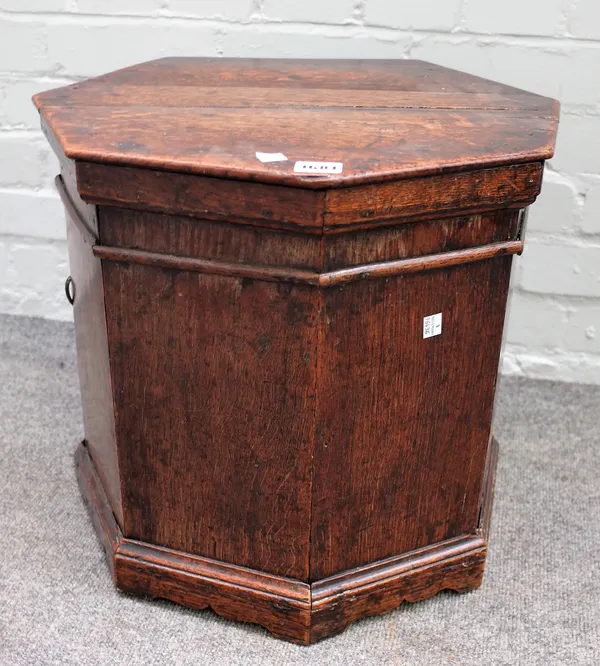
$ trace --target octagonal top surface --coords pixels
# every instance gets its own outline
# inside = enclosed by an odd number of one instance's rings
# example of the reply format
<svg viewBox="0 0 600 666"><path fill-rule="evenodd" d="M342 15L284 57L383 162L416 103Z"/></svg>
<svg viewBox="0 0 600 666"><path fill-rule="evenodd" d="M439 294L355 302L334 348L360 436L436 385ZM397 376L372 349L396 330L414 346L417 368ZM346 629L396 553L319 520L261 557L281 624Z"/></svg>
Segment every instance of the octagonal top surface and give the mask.
<svg viewBox="0 0 600 666"><path fill-rule="evenodd" d="M422 61L406 60L300 60L167 58L146 63L34 96L34 103L67 156L77 160L313 188L327 188L543 160L553 155L559 110L557 101ZM342 162L342 173L311 177L293 171L298 160ZM255 153L283 153L288 160L262 163Z"/></svg>

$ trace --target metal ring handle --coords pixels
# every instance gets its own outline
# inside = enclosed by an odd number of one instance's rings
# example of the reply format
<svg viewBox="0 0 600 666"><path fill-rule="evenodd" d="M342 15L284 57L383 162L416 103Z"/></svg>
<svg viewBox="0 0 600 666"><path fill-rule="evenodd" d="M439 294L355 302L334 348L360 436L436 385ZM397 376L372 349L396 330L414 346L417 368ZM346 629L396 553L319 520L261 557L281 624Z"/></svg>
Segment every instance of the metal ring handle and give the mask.
<svg viewBox="0 0 600 666"><path fill-rule="evenodd" d="M66 298L72 306L74 303L76 290L75 292L75 283L70 275L65 282L65 290Z"/></svg>

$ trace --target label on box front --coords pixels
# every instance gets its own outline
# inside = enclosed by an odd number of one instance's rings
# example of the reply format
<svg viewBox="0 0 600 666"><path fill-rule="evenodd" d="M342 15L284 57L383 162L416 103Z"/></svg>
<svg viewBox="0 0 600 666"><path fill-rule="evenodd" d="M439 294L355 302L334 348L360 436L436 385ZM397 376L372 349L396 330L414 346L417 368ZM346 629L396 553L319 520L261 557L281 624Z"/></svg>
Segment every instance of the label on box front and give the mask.
<svg viewBox="0 0 600 666"><path fill-rule="evenodd" d="M442 330L442 313L438 313L436 314L424 317L423 322L423 339L428 338L436 336L441 334Z"/></svg>
<svg viewBox="0 0 600 666"><path fill-rule="evenodd" d="M337 162L325 162L303 161L297 161L294 166L294 172L317 176L323 174L342 173L343 169L343 163Z"/></svg>

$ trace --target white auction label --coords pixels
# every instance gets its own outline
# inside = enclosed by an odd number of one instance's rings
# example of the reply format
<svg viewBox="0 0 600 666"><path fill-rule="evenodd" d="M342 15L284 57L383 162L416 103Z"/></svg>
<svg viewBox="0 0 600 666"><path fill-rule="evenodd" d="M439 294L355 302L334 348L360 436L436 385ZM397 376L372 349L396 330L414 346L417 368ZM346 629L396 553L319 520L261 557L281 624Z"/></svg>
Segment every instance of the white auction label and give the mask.
<svg viewBox="0 0 600 666"><path fill-rule="evenodd" d="M256 152L255 155L261 162L266 163L281 161L287 161L288 158L282 153L270 153Z"/></svg>
<svg viewBox="0 0 600 666"><path fill-rule="evenodd" d="M343 169L343 163L334 162L297 161L294 166L294 172L317 176L323 174L342 173Z"/></svg>
<svg viewBox="0 0 600 666"><path fill-rule="evenodd" d="M428 338L436 336L441 334L442 330L442 313L438 313L436 314L424 317L423 322L423 339Z"/></svg>

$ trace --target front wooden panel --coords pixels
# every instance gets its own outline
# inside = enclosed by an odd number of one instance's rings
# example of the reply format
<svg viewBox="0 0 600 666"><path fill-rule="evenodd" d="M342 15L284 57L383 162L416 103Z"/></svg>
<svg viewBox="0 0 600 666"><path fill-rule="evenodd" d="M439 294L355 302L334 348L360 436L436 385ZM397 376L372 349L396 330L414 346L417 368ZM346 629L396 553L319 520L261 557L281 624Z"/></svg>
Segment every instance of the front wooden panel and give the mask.
<svg viewBox="0 0 600 666"><path fill-rule="evenodd" d="M324 290L324 335L319 357L317 420L314 466L310 578L314 581L344 570L474 531L477 527L509 280L511 256L394 278L357 282ZM442 312L443 318L442 335L423 339L423 317Z"/></svg>
<svg viewBox="0 0 600 666"><path fill-rule="evenodd" d="M314 417L317 321L316 290L308 288L106 261L104 265L109 340L115 391L117 435L123 484L124 536L300 580L308 579L310 483Z"/></svg>
<svg viewBox="0 0 600 666"><path fill-rule="evenodd" d="M321 238L315 235L301 234L196 218L117 208L100 207L100 238L103 245L132 248L189 257L197 257L230 262L276 266L283 265L290 268L309 269L318 269L321 256Z"/></svg>
<svg viewBox="0 0 600 666"><path fill-rule="evenodd" d="M188 257L196 257L245 264L328 271L364 264L445 252L516 239L519 210L502 210L485 213L409 223L403 222L392 226L323 237L150 212L106 207L100 207L100 240L103 245L137 249Z"/></svg>

